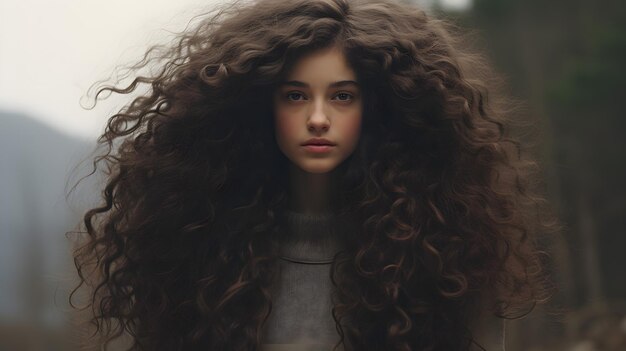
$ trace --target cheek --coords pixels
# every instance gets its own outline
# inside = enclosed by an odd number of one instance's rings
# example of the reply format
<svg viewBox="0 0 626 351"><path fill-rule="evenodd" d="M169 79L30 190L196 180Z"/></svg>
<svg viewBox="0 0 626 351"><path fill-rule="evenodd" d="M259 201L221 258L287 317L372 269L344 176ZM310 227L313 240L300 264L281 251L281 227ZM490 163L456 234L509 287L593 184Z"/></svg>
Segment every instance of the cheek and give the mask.
<svg viewBox="0 0 626 351"><path fill-rule="evenodd" d="M296 127L295 118L293 118L283 111L277 110L275 114L275 128L276 138L279 143L282 143L290 140L296 133Z"/></svg>
<svg viewBox="0 0 626 351"><path fill-rule="evenodd" d="M357 144L360 134L362 120L360 112L345 119L342 127L344 138L348 142L353 146Z"/></svg>

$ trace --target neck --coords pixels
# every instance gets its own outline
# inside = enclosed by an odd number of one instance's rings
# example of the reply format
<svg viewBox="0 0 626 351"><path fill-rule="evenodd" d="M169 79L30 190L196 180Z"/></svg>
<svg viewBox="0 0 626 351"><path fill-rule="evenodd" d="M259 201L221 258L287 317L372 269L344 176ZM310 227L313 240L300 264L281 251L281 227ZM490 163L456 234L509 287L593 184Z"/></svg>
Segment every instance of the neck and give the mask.
<svg viewBox="0 0 626 351"><path fill-rule="evenodd" d="M308 214L314 214L327 213L336 210L337 197L336 172L330 172L321 174L309 173L292 164L289 171L289 206L292 211Z"/></svg>

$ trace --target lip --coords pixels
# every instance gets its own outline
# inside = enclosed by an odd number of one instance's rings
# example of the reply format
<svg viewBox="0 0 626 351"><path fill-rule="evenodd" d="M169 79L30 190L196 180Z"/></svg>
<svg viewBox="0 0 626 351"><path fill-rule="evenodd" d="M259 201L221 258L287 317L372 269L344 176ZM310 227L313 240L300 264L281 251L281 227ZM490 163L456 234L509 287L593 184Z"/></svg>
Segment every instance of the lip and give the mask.
<svg viewBox="0 0 626 351"><path fill-rule="evenodd" d="M336 144L326 139L322 138L312 138L301 144L304 146L335 146Z"/></svg>
<svg viewBox="0 0 626 351"><path fill-rule="evenodd" d="M304 149L310 152L317 153L325 153L330 151L336 146L332 145L316 145L311 144L307 145L303 145Z"/></svg>

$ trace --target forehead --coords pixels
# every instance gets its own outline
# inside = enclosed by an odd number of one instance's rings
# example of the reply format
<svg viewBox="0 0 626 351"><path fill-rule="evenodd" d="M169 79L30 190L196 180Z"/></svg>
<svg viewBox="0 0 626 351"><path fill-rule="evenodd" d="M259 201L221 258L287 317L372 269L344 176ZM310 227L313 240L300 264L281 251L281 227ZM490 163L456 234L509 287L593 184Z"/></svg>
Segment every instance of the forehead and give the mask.
<svg viewBox="0 0 626 351"><path fill-rule="evenodd" d="M356 78L355 73L341 50L335 47L331 47L325 49L317 50L302 57L297 60L287 75L287 80L318 81L328 81L353 80Z"/></svg>

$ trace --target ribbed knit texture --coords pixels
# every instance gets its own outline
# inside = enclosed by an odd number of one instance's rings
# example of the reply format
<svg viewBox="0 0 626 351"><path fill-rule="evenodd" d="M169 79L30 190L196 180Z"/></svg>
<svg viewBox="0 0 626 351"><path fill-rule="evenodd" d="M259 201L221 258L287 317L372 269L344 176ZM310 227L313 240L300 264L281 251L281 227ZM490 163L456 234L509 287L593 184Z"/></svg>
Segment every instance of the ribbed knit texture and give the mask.
<svg viewBox="0 0 626 351"><path fill-rule="evenodd" d="M330 272L333 258L342 248L342 239L348 229L346 222L331 214L307 214L287 211L282 219L283 223L281 235L278 240L280 257L279 268L279 277L276 284L271 288L273 307L264 330L262 350L325 351L332 350L333 346L340 340L331 311L333 305L331 297L333 287L330 276Z"/></svg>

